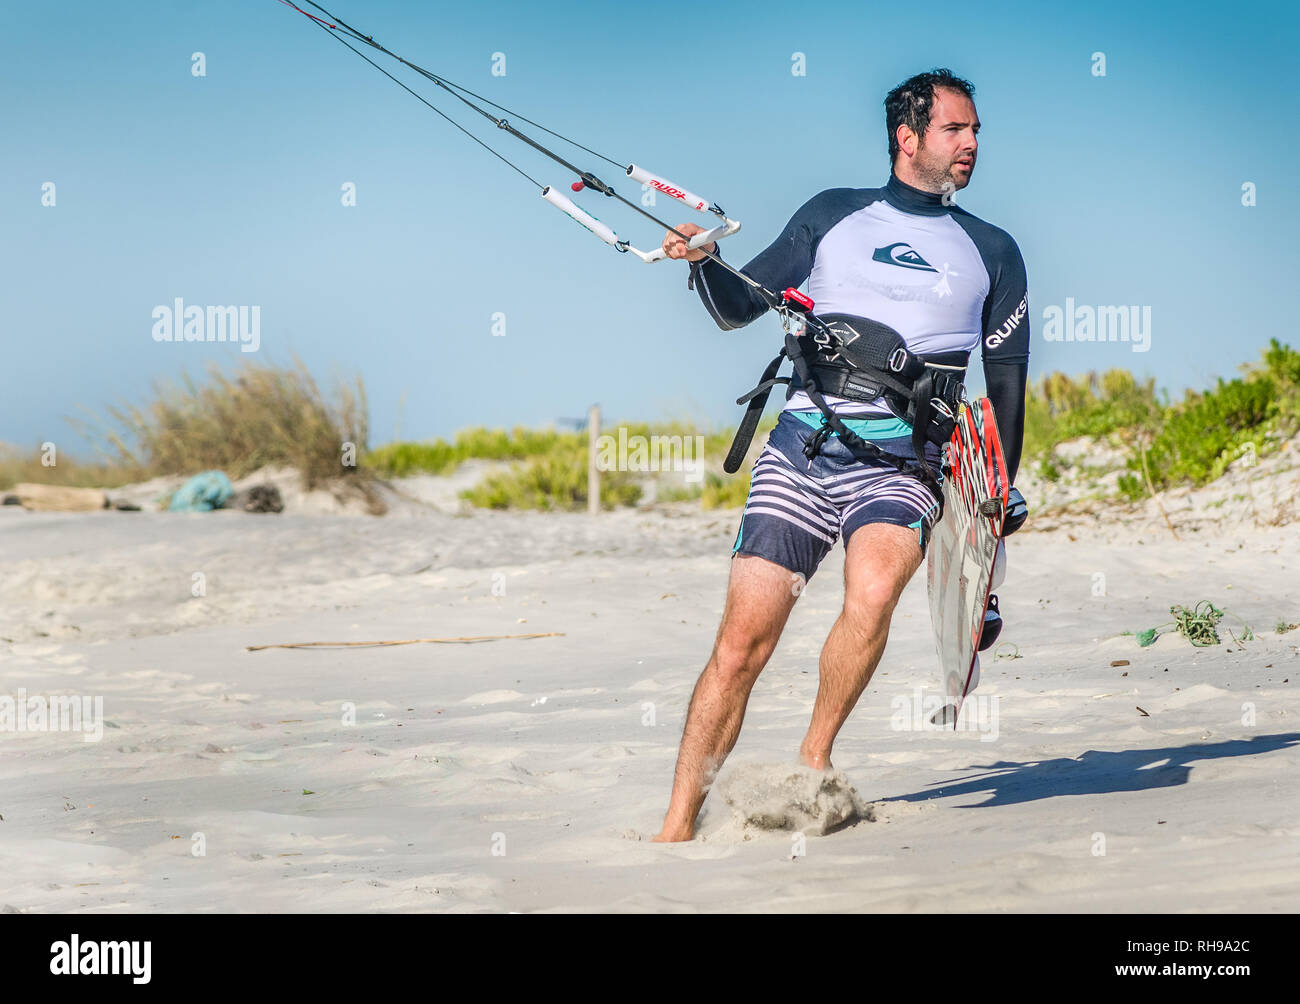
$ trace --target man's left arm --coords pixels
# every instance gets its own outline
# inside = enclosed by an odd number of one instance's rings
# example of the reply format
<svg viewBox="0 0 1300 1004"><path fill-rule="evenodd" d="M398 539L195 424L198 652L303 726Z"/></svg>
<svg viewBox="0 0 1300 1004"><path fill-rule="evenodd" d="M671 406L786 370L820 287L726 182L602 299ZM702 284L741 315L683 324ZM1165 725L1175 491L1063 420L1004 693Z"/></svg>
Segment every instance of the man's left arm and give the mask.
<svg viewBox="0 0 1300 1004"><path fill-rule="evenodd" d="M1005 247L1000 249L992 269L990 291L984 304L982 353L987 395L994 409L1010 479L1014 483L1020 462L1023 444L1030 333L1027 298L1027 276L1023 259L1014 241L1008 235Z"/></svg>

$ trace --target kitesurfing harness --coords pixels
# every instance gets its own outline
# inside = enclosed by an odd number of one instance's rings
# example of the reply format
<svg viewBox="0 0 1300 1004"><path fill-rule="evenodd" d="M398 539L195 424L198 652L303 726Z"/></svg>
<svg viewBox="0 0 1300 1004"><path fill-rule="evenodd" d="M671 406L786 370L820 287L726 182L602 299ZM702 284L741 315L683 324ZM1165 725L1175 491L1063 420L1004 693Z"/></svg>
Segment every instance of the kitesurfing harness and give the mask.
<svg viewBox="0 0 1300 1004"><path fill-rule="evenodd" d="M787 384L787 399L801 389L823 414L823 424L805 445L804 453L811 461L831 434L836 434L859 460L882 462L920 478L941 498L937 476L925 457L927 442L941 446L951 438L965 393L963 381L969 356L965 351L921 356L908 349L901 335L890 327L866 318L840 313L812 315L813 301L796 290L784 291L787 313L803 313L806 324L798 335L787 327L784 348L765 370L759 384L736 401L748 405L723 467L727 473L735 473L744 461L773 386ZM911 426L914 459L891 454L853 432L826 401L827 395L858 402L883 401L893 414ZM793 365L793 377L777 377L778 370L787 357Z"/></svg>

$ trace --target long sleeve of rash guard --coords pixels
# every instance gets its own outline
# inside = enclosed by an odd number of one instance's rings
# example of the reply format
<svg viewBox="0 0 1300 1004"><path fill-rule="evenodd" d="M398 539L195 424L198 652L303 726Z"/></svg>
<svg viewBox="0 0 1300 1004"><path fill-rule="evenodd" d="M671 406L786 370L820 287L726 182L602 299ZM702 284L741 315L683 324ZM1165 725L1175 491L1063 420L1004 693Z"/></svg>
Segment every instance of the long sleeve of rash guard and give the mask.
<svg viewBox="0 0 1300 1004"><path fill-rule="evenodd" d="M818 239L843 213L844 196L849 190L824 191L811 199L798 210L775 241L746 265L742 271L767 289L779 292L788 288L798 288L808 279L813 267ZM729 330L745 326L770 309L771 304L744 281L709 258L692 264L690 282L708 311L720 328Z"/></svg>
<svg viewBox="0 0 1300 1004"><path fill-rule="evenodd" d="M1014 242L1008 235L1005 247L992 259L991 286L983 311L983 365L987 395L994 409L1010 479L1014 483L1022 453L1030 335L1027 299L1027 278L1023 259Z"/></svg>
<svg viewBox="0 0 1300 1004"><path fill-rule="evenodd" d="M765 300L750 287L710 258L691 263L688 286L696 291L714 321L724 330L730 330L744 326L761 316L769 307Z"/></svg>
<svg viewBox="0 0 1300 1004"><path fill-rule="evenodd" d="M1023 362L992 362L986 357L984 361L984 369L987 396L992 404L997 420L1009 477L1014 485L1023 447L1024 408L1028 365L1027 360Z"/></svg>

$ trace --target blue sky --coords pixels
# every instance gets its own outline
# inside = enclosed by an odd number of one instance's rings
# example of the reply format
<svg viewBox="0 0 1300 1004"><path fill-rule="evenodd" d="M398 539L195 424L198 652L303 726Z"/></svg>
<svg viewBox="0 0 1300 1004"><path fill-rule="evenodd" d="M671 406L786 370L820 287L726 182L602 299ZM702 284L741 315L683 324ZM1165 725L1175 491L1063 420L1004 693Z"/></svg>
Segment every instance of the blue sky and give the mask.
<svg viewBox="0 0 1300 1004"><path fill-rule="evenodd" d="M779 347L780 326L766 318L739 332L718 332L686 285L680 262L648 266L611 250L546 206L532 188L293 10L273 1L68 3L10 5L0 43L0 213L4 374L0 381L0 440L30 447L48 439L79 449L65 417L118 402L143 403L153 381L243 360L232 344L160 344L151 337L154 307L175 301L261 307L261 361L304 360L321 381L361 373L370 396L373 442L450 435L466 425L543 425L599 402L611 419L688 418L719 426L739 419L735 401ZM975 82L982 126L979 168L958 203L1016 237L1030 272L1031 376L1124 366L1176 390L1231 375L1274 336L1294 343L1296 211L1290 176L1299 152L1291 73L1300 22L1294 4L924 4L813 3L431 3L337 0L324 6L401 54L621 161L635 161L720 203L745 226L723 249L742 262L766 245L800 204L824 187L875 187L887 178L883 93L911 73L943 64ZM1152 348L1043 341L1042 311L1069 298L1080 304L1151 306ZM564 188L572 178L491 127L479 132L538 179ZM583 204L643 248L662 238L653 225L588 194ZM426 83L416 87L468 125L474 122ZM340 206L340 185L356 183L358 206ZM206 77L191 75L191 53L206 55ZM794 52L806 54L807 76L790 74ZM1245 182L1257 186L1257 206L1241 206ZM57 206L41 206L42 185L54 183ZM1091 74L1096 51L1106 53L1106 77ZM506 336L493 337L492 314L505 314ZM506 54L506 75L491 75L495 52ZM703 220L659 202L673 220Z"/></svg>

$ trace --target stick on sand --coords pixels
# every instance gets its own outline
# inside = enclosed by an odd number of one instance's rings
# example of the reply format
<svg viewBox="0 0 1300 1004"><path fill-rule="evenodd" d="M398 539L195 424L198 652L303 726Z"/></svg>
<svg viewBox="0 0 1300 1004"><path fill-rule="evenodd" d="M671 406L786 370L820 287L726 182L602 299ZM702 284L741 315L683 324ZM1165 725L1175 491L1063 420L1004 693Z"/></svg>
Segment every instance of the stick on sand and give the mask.
<svg viewBox="0 0 1300 1004"><path fill-rule="evenodd" d="M506 635L452 637L399 640L358 641L336 642L307 642L246 646L246 651L256 651L277 648L293 649L318 647L326 648L393 646L415 644L436 643L451 644L456 643L465 644L499 640L517 640L565 636L562 632L539 633Z"/></svg>

